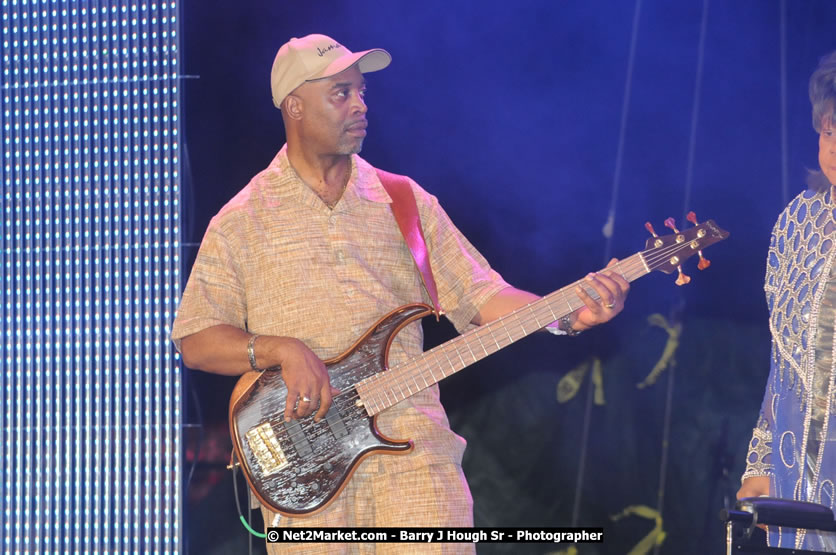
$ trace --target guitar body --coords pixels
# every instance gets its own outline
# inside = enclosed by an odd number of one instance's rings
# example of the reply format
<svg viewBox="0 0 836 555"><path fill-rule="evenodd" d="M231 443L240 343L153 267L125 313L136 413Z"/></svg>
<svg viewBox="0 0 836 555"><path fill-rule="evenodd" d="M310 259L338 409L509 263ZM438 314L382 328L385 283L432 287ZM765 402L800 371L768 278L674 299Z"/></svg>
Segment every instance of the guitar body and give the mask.
<svg viewBox="0 0 836 555"><path fill-rule="evenodd" d="M343 488L360 462L373 453L403 454L412 450L412 442L387 439L377 431L375 420L358 401L355 385L386 370L389 348L394 337L407 324L432 312L429 306L422 304L410 304L396 309L379 320L348 350L336 358L325 362L332 385L342 392L334 398L327 416L318 423L313 422L313 416L285 423L283 418L287 391L279 369L248 373L241 377L232 394L229 416L234 451L253 492L263 505L286 516L301 516L317 512L325 508Z"/></svg>

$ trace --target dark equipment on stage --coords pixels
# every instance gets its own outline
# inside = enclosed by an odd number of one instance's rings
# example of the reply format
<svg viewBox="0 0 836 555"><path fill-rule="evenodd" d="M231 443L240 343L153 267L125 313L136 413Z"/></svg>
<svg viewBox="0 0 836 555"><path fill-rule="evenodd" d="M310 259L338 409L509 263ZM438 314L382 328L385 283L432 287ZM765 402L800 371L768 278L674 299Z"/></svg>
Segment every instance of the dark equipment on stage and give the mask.
<svg viewBox="0 0 836 555"><path fill-rule="evenodd" d="M749 553L784 555L795 554L820 553L819 551L800 550L789 548L768 547L752 541L753 534L760 531L755 528L760 524L793 528L827 531L836 531L836 521L832 510L828 507L820 504L767 497L751 497L738 500L734 509L724 509L720 511L720 519L726 523L726 554Z"/></svg>

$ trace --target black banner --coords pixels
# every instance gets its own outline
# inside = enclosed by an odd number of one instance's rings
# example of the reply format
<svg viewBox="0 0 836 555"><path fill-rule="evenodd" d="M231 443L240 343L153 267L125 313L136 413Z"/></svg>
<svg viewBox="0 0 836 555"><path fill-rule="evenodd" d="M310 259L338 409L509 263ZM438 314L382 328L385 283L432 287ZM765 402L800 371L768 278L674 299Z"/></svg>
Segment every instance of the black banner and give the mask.
<svg viewBox="0 0 836 555"><path fill-rule="evenodd" d="M585 543L603 543L603 528L485 528L410 528L303 528L267 528L267 539L268 543L355 543L359 542L384 543L554 543L562 544Z"/></svg>

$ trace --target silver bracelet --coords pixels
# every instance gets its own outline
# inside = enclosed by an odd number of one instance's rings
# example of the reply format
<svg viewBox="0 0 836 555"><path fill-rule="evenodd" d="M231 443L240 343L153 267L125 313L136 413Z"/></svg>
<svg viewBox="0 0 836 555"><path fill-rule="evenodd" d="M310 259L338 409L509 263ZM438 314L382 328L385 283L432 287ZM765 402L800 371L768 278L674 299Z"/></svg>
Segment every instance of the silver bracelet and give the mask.
<svg viewBox="0 0 836 555"><path fill-rule="evenodd" d="M566 336L576 336L582 333L583 330L577 330L572 327L572 323L569 315L568 314L558 319L558 328L565 332Z"/></svg>
<svg viewBox="0 0 836 555"><path fill-rule="evenodd" d="M247 347L247 352L251 369L260 373L261 369L257 366L254 349L255 342L261 335L255 334L250 337Z"/></svg>

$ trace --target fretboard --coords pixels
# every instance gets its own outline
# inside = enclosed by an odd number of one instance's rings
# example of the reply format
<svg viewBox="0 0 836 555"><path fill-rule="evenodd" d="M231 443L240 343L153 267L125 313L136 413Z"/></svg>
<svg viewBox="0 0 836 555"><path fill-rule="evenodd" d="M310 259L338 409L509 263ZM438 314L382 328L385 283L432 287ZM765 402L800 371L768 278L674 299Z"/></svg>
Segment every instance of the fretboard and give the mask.
<svg viewBox="0 0 836 555"><path fill-rule="evenodd" d="M575 290L579 285L596 300L601 297L582 279L484 325L474 329L428 351L404 364L380 373L356 385L356 389L369 415L372 416L458 372L463 369L571 313L582 306ZM641 252L620 261L606 270L614 272L631 282L651 272Z"/></svg>

